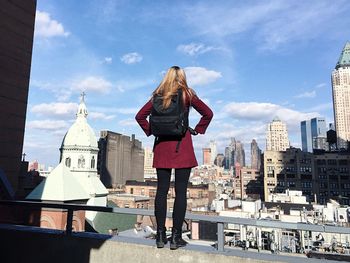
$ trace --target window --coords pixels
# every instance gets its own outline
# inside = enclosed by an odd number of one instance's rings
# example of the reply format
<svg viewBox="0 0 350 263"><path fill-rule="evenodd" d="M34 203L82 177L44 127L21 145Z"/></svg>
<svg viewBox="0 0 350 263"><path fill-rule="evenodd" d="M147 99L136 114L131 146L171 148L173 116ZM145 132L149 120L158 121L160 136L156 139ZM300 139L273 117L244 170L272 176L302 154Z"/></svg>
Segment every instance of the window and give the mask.
<svg viewBox="0 0 350 263"><path fill-rule="evenodd" d="M65 165L68 167L72 166L71 165L71 158L69 157L65 159Z"/></svg>
<svg viewBox="0 0 350 263"><path fill-rule="evenodd" d="M328 161L327 159L327 164L330 165L336 165L337 164L337 160L333 159L329 159Z"/></svg>
<svg viewBox="0 0 350 263"><path fill-rule="evenodd" d="M83 156L81 155L78 160L78 168L85 168L85 160Z"/></svg>
<svg viewBox="0 0 350 263"><path fill-rule="evenodd" d="M94 155L91 160L91 168L95 168L95 160Z"/></svg>

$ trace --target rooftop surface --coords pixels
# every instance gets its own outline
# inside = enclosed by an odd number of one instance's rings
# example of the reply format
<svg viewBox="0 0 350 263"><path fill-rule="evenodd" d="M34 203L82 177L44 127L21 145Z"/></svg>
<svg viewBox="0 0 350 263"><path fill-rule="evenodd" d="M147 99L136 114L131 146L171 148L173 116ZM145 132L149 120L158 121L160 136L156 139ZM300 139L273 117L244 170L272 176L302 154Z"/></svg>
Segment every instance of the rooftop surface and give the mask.
<svg viewBox="0 0 350 263"><path fill-rule="evenodd" d="M259 253L252 251L246 251L235 249L226 249L221 253L211 246L205 244L201 245L189 244L187 247L172 251L167 248L161 249L157 249L154 244L154 240L138 238L131 238L120 236L113 236L89 233L75 233L71 236L65 235L63 231L57 230L51 230L35 227L19 226L0 224L0 242L3 244L2 249L1 262L77 262L88 263L131 262L164 262L165 258L168 263L175 262L199 262L203 263L210 262L250 262L248 263L279 262L319 263L323 260L311 259L301 256L276 255L267 253ZM326 263L332 263L340 261L327 260Z"/></svg>

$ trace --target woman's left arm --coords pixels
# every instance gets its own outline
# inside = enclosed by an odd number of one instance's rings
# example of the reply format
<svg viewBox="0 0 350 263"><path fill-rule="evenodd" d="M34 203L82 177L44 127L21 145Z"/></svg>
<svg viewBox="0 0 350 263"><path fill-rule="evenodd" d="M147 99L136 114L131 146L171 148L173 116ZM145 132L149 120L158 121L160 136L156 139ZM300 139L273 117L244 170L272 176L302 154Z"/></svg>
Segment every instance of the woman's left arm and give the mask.
<svg viewBox="0 0 350 263"><path fill-rule="evenodd" d="M209 124L213 117L213 113L211 109L201 100L196 96L195 95L192 99L192 103L191 104L195 110L199 112L202 116L200 120L194 129L197 133L204 134Z"/></svg>
<svg viewBox="0 0 350 263"><path fill-rule="evenodd" d="M152 108L152 103L150 99L139 111L136 115L135 118L138 123L141 127L147 136L150 136L151 134L149 122L148 123L147 117L151 114Z"/></svg>

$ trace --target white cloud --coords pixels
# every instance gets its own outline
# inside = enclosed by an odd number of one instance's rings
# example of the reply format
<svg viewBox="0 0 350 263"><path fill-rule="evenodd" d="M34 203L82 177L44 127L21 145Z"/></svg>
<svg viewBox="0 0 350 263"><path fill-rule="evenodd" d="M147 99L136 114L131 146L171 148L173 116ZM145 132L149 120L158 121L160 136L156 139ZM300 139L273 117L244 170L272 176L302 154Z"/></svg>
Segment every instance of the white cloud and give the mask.
<svg viewBox="0 0 350 263"><path fill-rule="evenodd" d="M136 52L134 52L125 54L121 57L121 61L125 63L126 64L133 64L141 62L143 58L140 54Z"/></svg>
<svg viewBox="0 0 350 263"><path fill-rule="evenodd" d="M65 30L62 24L55 20L51 18L49 13L46 12L36 11L35 27L35 31L34 31L36 36L41 37L47 38L54 37L58 36L65 37L69 36L70 33L66 31Z"/></svg>
<svg viewBox="0 0 350 263"><path fill-rule="evenodd" d="M60 103L44 103L35 105L29 110L32 112L40 116L52 116L67 117L71 117L75 116L76 111L77 113L78 104L74 103L62 103L58 102Z"/></svg>
<svg viewBox="0 0 350 263"><path fill-rule="evenodd" d="M127 119L123 120L119 121L119 122L118 124L122 126L138 126L138 123L134 120L136 119Z"/></svg>
<svg viewBox="0 0 350 263"><path fill-rule="evenodd" d="M323 88L323 87L327 87L327 84L325 83L321 83L317 85L316 84L316 89Z"/></svg>
<svg viewBox="0 0 350 263"><path fill-rule="evenodd" d="M69 88L67 88L68 84L62 84L64 83L56 84L48 82L39 81L35 80L31 80L31 87L39 88L40 89L49 91L53 93L54 94L58 101L67 101L70 99L72 92L73 91Z"/></svg>
<svg viewBox="0 0 350 263"><path fill-rule="evenodd" d="M111 64L113 60L112 57L105 57L104 59L104 63L109 64Z"/></svg>
<svg viewBox="0 0 350 263"><path fill-rule="evenodd" d="M90 76L78 81L74 81L72 85L72 88L76 90L88 92L90 91L93 92L97 92L105 94L109 93L113 85L102 77L96 76Z"/></svg>
<svg viewBox="0 0 350 263"><path fill-rule="evenodd" d="M116 117L114 116L116 115L106 115L105 113L97 112L90 112L88 115L88 117L94 120L110 120Z"/></svg>
<svg viewBox="0 0 350 263"><path fill-rule="evenodd" d="M52 120L46 119L48 120L37 120L28 122L26 127L31 129L48 130L53 131L60 130L64 129L65 131L67 129L69 125L68 122L61 120Z"/></svg>
<svg viewBox="0 0 350 263"><path fill-rule="evenodd" d="M209 70L205 68L201 67L188 67L184 68L185 71L187 76L187 80L190 86L203 85L205 85L213 82L222 77L222 73L213 70Z"/></svg>
<svg viewBox="0 0 350 263"><path fill-rule="evenodd" d="M314 91L306 92L302 93L295 96L293 97L298 98L312 98L316 97L316 90L312 90Z"/></svg>
<svg viewBox="0 0 350 263"><path fill-rule="evenodd" d="M213 50L219 50L220 48L213 47L211 46L207 46L201 43L189 43L191 44L183 45L179 45L177 48L178 51L184 53L188 55L193 56L206 53Z"/></svg>
<svg viewBox="0 0 350 263"><path fill-rule="evenodd" d="M301 121L304 120L320 116L320 114L316 112L311 112L305 113L294 110L275 104L270 103L252 102L244 102L240 103L236 102L228 103L224 108L224 112L234 119L244 120L251 121L261 121L265 123L269 123L276 116L286 123L290 127L294 129L299 126Z"/></svg>

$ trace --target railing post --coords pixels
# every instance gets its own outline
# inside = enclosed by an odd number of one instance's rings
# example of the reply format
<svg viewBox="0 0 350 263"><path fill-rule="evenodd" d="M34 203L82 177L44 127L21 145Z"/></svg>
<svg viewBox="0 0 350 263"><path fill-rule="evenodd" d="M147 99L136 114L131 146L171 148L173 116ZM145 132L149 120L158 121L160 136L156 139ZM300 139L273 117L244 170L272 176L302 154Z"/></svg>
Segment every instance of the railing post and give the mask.
<svg viewBox="0 0 350 263"><path fill-rule="evenodd" d="M71 235L72 233L72 227L73 215L73 211L72 209L68 209L67 216L66 231L66 235Z"/></svg>
<svg viewBox="0 0 350 263"><path fill-rule="evenodd" d="M225 251L224 250L224 244L225 240L223 239L225 239L224 234L224 223L222 223L218 222L217 225L217 250L221 252Z"/></svg>

